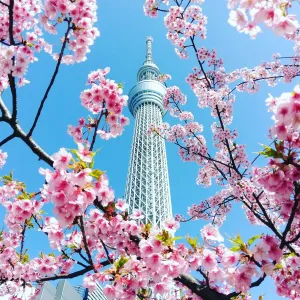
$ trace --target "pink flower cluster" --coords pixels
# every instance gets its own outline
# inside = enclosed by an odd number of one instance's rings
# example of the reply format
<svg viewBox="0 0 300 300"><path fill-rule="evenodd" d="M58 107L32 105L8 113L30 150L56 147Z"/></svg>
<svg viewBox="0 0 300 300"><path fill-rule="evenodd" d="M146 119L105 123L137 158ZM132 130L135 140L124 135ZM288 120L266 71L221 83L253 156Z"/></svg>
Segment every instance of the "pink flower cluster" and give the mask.
<svg viewBox="0 0 300 300"><path fill-rule="evenodd" d="M157 79L158 79L158 81L162 82L160 83L165 83L166 81L171 79L171 76L168 74L160 74Z"/></svg>
<svg viewBox="0 0 300 300"><path fill-rule="evenodd" d="M44 10L39 19L40 23L46 31L52 34L57 34L56 24L61 23L66 23L71 30L70 35L67 36L68 42L68 49L74 53L70 54L64 56L62 62L67 64L71 64L77 62L81 62L86 60L86 54L90 52L89 47L93 44L95 39L99 36L99 30L93 25L97 20L97 6L95 0L88 1L86 0L75 1L61 0L60 1L46 0L44 6ZM59 54L57 53L53 54L54 59L58 59Z"/></svg>
<svg viewBox="0 0 300 300"><path fill-rule="evenodd" d="M238 32L243 32L250 35L251 38L256 38L257 34L261 32L261 28L259 26L262 22L266 26L274 31L278 35L293 34L299 26L296 16L288 13L288 9L292 4L292 0L275 0L267 1L251 0L253 1L245 0L228 0L228 5L229 9L236 8L230 11L229 20L228 19L229 24L237 28ZM248 20L250 16L251 20Z"/></svg>
<svg viewBox="0 0 300 300"><path fill-rule="evenodd" d="M55 205L53 210L57 218L60 226L64 227L73 223L75 217L83 214L87 207L92 204L96 197L97 197L104 207L109 203L114 201L114 192L109 188L107 179L105 175L101 175L98 180L94 182L93 179L94 174L92 169L87 167L83 168L75 162L71 154L63 148L60 151L52 156L56 170L52 171L45 169L40 169L40 173L45 176L47 182L42 189L42 198L46 201L50 201ZM92 162L93 156L94 154L81 145L78 151L75 151L80 163L81 162L88 164Z"/></svg>
<svg viewBox="0 0 300 300"><path fill-rule="evenodd" d="M275 124L271 130L272 134L282 141L287 141L291 143L296 147L299 147L300 140L299 136L300 122L300 85L297 85L292 93L283 93L279 98L275 98L271 96L266 100L269 105L269 109L274 113L273 119L275 120Z"/></svg>
<svg viewBox="0 0 300 300"><path fill-rule="evenodd" d="M108 139L116 137L122 134L124 127L129 124L129 119L122 115L123 108L127 105L128 96L122 95L123 91L119 84L118 84L113 80L108 79L105 77L111 69L107 68L103 70L98 70L90 73L88 77L88 84L92 84L92 87L82 92L80 96L83 106L85 107L94 114L98 114L105 119L108 129L101 128L97 132L100 137L104 139ZM69 132L73 135L75 140L81 140L81 135L80 133L84 123L82 118L79 123L79 127L69 127ZM99 121L95 120L93 124L94 126ZM92 125L90 123L87 127Z"/></svg>
<svg viewBox="0 0 300 300"><path fill-rule="evenodd" d="M206 29L207 17L202 14L202 9L200 5L194 4L189 6L184 10L183 7L173 6L170 7L168 12L164 19L165 26L168 30L167 37L172 43L176 47L175 51L180 58L187 58L188 54L186 48L187 44L192 36L198 36L202 39L206 39Z"/></svg>
<svg viewBox="0 0 300 300"><path fill-rule="evenodd" d="M8 156L6 152L3 152L0 148L0 168L2 168L6 162L7 156Z"/></svg>
<svg viewBox="0 0 300 300"><path fill-rule="evenodd" d="M148 16L153 17L157 17L158 15L158 10L161 4L164 4L169 5L169 0L145 0L143 8L144 8L145 15Z"/></svg>

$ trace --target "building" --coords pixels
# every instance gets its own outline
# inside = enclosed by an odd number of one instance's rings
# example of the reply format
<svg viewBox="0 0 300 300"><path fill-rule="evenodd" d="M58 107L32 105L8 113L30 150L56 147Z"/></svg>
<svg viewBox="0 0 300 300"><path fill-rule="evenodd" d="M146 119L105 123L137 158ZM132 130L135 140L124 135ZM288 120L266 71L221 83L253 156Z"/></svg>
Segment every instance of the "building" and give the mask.
<svg viewBox="0 0 300 300"><path fill-rule="evenodd" d="M136 85L132 88L129 94L129 109L135 119L135 126L129 167L126 187L125 198L130 207L130 211L136 209L142 211L145 216L144 222L153 224L155 226L161 227L161 223L166 219L172 215L169 182L166 153L164 140L158 136L151 135L147 135L147 131L151 124L160 125L165 111L164 111L162 99L166 92L166 88L158 79L160 72L152 58L152 38L147 36L146 43L146 60L138 72Z"/></svg>
<svg viewBox="0 0 300 300"><path fill-rule="evenodd" d="M90 293L87 289L80 286L73 286L66 280L62 280L58 282L56 287L51 283L46 281L43 286L42 290L37 299L38 300L107 300L103 293L102 287L97 283L97 288L94 292Z"/></svg>

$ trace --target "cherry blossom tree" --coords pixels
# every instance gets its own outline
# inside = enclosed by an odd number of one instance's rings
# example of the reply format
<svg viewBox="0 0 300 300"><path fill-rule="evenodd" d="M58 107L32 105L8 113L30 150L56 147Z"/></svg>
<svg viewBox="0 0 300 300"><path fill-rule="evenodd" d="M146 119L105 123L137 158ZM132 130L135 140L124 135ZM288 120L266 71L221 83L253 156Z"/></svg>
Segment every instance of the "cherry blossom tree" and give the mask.
<svg viewBox="0 0 300 300"><path fill-rule="evenodd" d="M98 153L94 149L97 139L106 140L120 136L130 120L122 114L128 98L123 93L121 85L108 78L109 68L91 72L87 80L89 87L80 94L81 103L93 117L80 117L77 125L68 125L68 132L74 140L75 149L60 148L51 156L32 138L61 65L82 63L99 33L94 26L97 19L97 1L77 0L0 0L0 91L11 95L11 108L0 98L0 123L10 126L12 133L0 141L0 147L14 139L19 139L49 167L38 170L46 182L38 191L27 191L26 184L8 174L1 177L0 202L6 212L3 229L0 234L0 296L8 295L12 299L21 299L31 286L29 299L35 298L44 282L83 276L83 285L93 291L98 281L104 285L104 292L108 299L156 299L158 294L168 299L250 299L251 289L260 285L268 276L274 281L278 295L293 299L300 299L299 279L300 269L300 182L299 134L300 122L300 86L295 84L293 91L266 98L266 103L274 121L269 131L270 146L263 146L257 157L248 160L246 146L236 143L238 131L231 127L233 106L238 92L256 93L262 81L272 87L278 84L291 82L300 75L300 29L296 17L288 12L297 1L287 0L228 0L229 24L254 39L261 31L261 26L294 43L293 52L286 55L274 54L271 60L249 69L245 67L229 72L225 71L225 64L214 49L207 49L201 46L201 40L206 38L207 18L202 10L203 0L146 0L144 4L145 15L152 17L164 17L168 37L180 59L193 59L195 66L186 80L195 95L200 109L210 109L212 118L213 150L205 141L203 125L194 120L193 113L183 109L187 99L178 86L169 86L163 100L165 109L178 120L177 125L150 126L147 134L161 137L176 145L182 160L196 163L199 167L197 184L207 187L213 184L219 186L219 193L187 209L188 218L180 215L165 221L163 228L152 228L150 224L143 224L143 214L139 211L128 212L128 204L117 196L109 185L107 174L93 166ZM18 90L28 83L26 73L31 63L37 63L36 54L45 50L57 63L29 131L25 132L18 120ZM232 247L226 247L219 229L233 205L241 205L249 222L253 225L264 225L270 233L257 235L246 241L239 235L231 238ZM32 229L38 229L40 234L48 237L50 251L33 258L26 251L26 238ZM175 235L181 222L192 222L198 219L207 220L207 225L199 229L203 240L192 237L180 238ZM10 156L0 149L0 169ZM59 35L60 47L47 41L51 35ZM258 156L265 156L265 167L256 167L255 163ZM45 217L43 209L53 205L53 215ZM159 79L164 82L172 77L163 74Z"/></svg>

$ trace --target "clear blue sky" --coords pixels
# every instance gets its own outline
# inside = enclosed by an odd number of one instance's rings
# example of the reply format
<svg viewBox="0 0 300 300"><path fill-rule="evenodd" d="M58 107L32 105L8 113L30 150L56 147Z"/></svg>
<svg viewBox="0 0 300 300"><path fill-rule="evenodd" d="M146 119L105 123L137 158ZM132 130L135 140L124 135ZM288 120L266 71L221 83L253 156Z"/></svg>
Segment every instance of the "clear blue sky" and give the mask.
<svg viewBox="0 0 300 300"><path fill-rule="evenodd" d="M172 80L168 85L179 85L188 97L188 108L192 110L198 122L203 123L207 140L211 143L210 125L213 121L208 110L197 109L197 100L185 82L185 78L195 64L193 59L181 60L177 57L171 44L165 37L166 33L162 18L152 19L143 16L143 1L129 0L104 0L99 2L99 18L98 25L101 35L93 46L86 62L72 66L63 66L47 101L46 106L34 135L34 139L51 155L61 147L74 148L74 143L66 132L68 124L76 124L79 117L89 115L80 103L79 94L85 87L85 82L90 71L108 66L111 68L110 78L123 83L125 92L129 91L136 82L136 74L145 57L145 37L151 35L154 39L153 52L154 60L162 72L172 74ZM203 5L204 12L208 17L208 39L200 44L210 49L216 49L218 55L224 59L226 71L230 71L237 68L257 66L262 60L270 60L273 53L279 52L285 55L292 55L292 43L276 37L269 30L263 29L264 33L258 36L257 40L252 40L247 36L239 33L227 23L228 13L225 0L219 1L208 1ZM268 143L266 136L268 127L271 123L270 115L266 109L264 101L270 91L274 96L289 90L296 84L295 80L292 85L281 85L272 89L263 85L259 93L252 95L238 92L234 110L234 119L233 126L240 131L238 142L248 144L247 151L251 159L260 148L259 143ZM188 206L214 194L215 188L205 189L196 185L197 167L194 163L182 163L177 153L178 149L173 145L167 143L167 151L173 209L173 214L180 213L186 214ZM107 172L110 182L118 197L122 197L124 193L134 125L134 121L127 108L125 114L131 118L131 123L122 136L114 140L106 141L97 140L96 148L101 148L96 160L96 167ZM53 70L55 62L48 55L40 54L40 61L31 65L27 76L31 84L19 90L19 120L24 129L28 130ZM14 170L15 177L27 184L29 190L37 190L43 183L43 177L38 174L38 168L45 165L41 162L18 140L14 140L2 148L9 153L9 159L1 174ZM223 234L233 235L240 232L245 240L250 237L265 230L263 227L251 227L244 217L244 213L237 203L221 230ZM281 299L275 293L272 283L268 282L253 290L254 299L258 299L258 295L265 294L265 300ZM178 234L197 236L204 222L197 221L183 224ZM47 252L43 237L36 241L36 234L27 247ZM0 140L9 131L1 127ZM5 91L3 98L9 100L9 95ZM174 122L167 114L165 121Z"/></svg>

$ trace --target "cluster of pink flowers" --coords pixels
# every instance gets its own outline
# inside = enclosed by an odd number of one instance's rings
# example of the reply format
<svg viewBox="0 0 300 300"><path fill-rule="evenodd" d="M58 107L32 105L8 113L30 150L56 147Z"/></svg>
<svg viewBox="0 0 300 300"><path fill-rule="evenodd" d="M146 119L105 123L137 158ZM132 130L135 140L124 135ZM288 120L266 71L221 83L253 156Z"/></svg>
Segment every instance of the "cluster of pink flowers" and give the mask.
<svg viewBox="0 0 300 300"><path fill-rule="evenodd" d="M163 98L163 103L164 109L169 110L174 117L176 114L181 112L177 109L172 109L173 105L171 104L178 104L185 105L187 100L186 96L185 96L177 86L167 87L166 93Z"/></svg>
<svg viewBox="0 0 300 300"><path fill-rule="evenodd" d="M300 118L300 85L297 85L292 93L283 93L280 97L276 98L270 96L266 101L269 106L269 110L274 113L273 119L275 120L275 124L271 130L272 134L282 141L287 141L291 143L296 147L299 147L300 139L299 140Z"/></svg>
<svg viewBox="0 0 300 300"><path fill-rule="evenodd" d="M64 56L62 62L67 64L71 64L77 62L81 62L86 60L86 54L90 52L89 47L93 44L95 39L99 36L99 30L93 25L97 20L97 5L95 0L90 1L84 0L77 1L59 0L61 1L46 0L44 6L44 10L39 19L41 26L48 32L52 34L57 34L56 24L66 22L71 30L70 35L67 36L68 42L68 49L74 53L70 54ZM53 57L58 60L59 54L54 52Z"/></svg>
<svg viewBox="0 0 300 300"><path fill-rule="evenodd" d="M3 152L0 148L0 168L2 168L6 162L6 160L8 156L6 152Z"/></svg>
<svg viewBox="0 0 300 300"><path fill-rule="evenodd" d="M80 144L88 144L88 141L84 139L83 134L83 130L86 125L86 122L84 118L83 117L78 120L78 124L77 126L69 125L68 127L68 131L69 135L73 137L75 143ZM94 126L94 123L93 124Z"/></svg>
<svg viewBox="0 0 300 300"><path fill-rule="evenodd" d="M0 31L1 46L0 51L0 91L6 89L9 85L7 74L18 78L17 85L22 86L30 82L24 77L28 69L28 65L33 62L37 61L36 52L43 50L52 55L54 59L58 59L61 53L56 53L52 54L52 45L42 38L43 32L39 26L42 26L49 33L56 34L60 23L66 23L65 35L62 39L62 43L66 43L67 48L73 52L62 57L62 63L70 64L86 60L86 54L91 51L89 49L99 35L99 30L93 25L97 20L97 16L96 12L97 8L96 1L76 1L62 0L58 1L48 0L43 5L41 1L17 0L12 4L9 0L4 0L0 7L0 21L3 25ZM9 15L10 5L13 5L13 24L11 33L9 30ZM65 53L61 52L62 56Z"/></svg>
<svg viewBox="0 0 300 300"><path fill-rule="evenodd" d="M144 11L147 16L153 17L157 17L158 13L158 10L161 4L164 4L169 5L169 0L146 0L144 3Z"/></svg>
<svg viewBox="0 0 300 300"><path fill-rule="evenodd" d="M93 159L94 153L90 151L84 146L79 144L79 150L74 150L79 161L77 163L69 152L68 152L63 148L52 156L54 163L55 170L51 171L48 169L40 169L40 173L44 175L47 181L42 190L42 198L46 201L50 201L55 205L53 210L57 218L60 226L64 227L73 223L75 217L83 214L87 207L92 204L95 198L97 197L104 207L109 203L114 201L114 194L113 190L109 188L107 179L104 174L100 176L101 173L93 172L93 170L88 167ZM93 176L97 178L97 181L93 182Z"/></svg>
<svg viewBox="0 0 300 300"><path fill-rule="evenodd" d="M296 19L296 16L288 13L288 9L292 4L292 0L281 0L261 1L255 0L251 1L245 0L237 1L239 0L228 0L228 5L229 9L235 9L230 11L228 23L235 27L236 27L239 32L243 32L250 35L251 38L255 38L257 34L261 32L261 28L259 26L262 22L267 27L273 30L278 35L293 34L299 26L299 24Z"/></svg>
<svg viewBox="0 0 300 300"><path fill-rule="evenodd" d="M158 81L162 82L160 83L165 83L166 81L171 79L171 76L168 74L160 74L157 79L158 79Z"/></svg>
<svg viewBox="0 0 300 300"><path fill-rule="evenodd" d="M108 139L116 137L122 134L124 127L129 124L129 119L122 114L123 109L127 104L128 97L124 95L121 86L114 81L105 77L111 69L107 68L103 70L98 70L90 73L88 77L88 84L92 84L92 87L82 92L80 96L83 106L85 107L94 114L99 114L105 118L108 129L101 128L97 132L100 137L104 139ZM81 130L84 125L84 121L82 118L79 123L79 127L69 127L69 131L73 136L75 140L82 139ZM92 125L96 126L97 120L93 120L93 124L86 125L87 128Z"/></svg>
<svg viewBox="0 0 300 300"><path fill-rule="evenodd" d="M206 29L207 17L202 14L202 9L200 5L195 4L190 6L186 9L184 11L182 7L174 6L170 7L168 12L164 19L165 25L168 30L167 37L172 43L176 47L175 50L178 56L182 58L187 58L188 54L186 48L188 42L192 36L198 36L202 39L206 39Z"/></svg>

